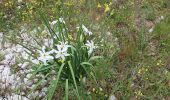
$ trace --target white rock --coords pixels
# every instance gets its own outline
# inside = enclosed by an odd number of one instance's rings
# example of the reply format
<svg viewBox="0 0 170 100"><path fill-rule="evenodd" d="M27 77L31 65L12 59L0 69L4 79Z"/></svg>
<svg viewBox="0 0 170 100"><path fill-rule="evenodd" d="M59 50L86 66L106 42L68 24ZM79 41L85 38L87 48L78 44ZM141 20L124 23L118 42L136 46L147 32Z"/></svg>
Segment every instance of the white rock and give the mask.
<svg viewBox="0 0 170 100"><path fill-rule="evenodd" d="M25 83L29 80L27 78L24 78L24 83Z"/></svg>
<svg viewBox="0 0 170 100"><path fill-rule="evenodd" d="M2 84L0 87L3 89L7 88L6 87L6 84Z"/></svg>
<svg viewBox="0 0 170 100"><path fill-rule="evenodd" d="M41 63L38 61L40 60L35 59L31 59L32 63L37 64Z"/></svg>
<svg viewBox="0 0 170 100"><path fill-rule="evenodd" d="M29 56L26 52L22 52L21 55L23 58L24 59L28 59L29 57Z"/></svg>
<svg viewBox="0 0 170 100"><path fill-rule="evenodd" d="M22 63L19 63L18 66L21 67L22 65Z"/></svg>
<svg viewBox="0 0 170 100"><path fill-rule="evenodd" d="M47 84L47 80L42 80L41 86L42 85L43 86Z"/></svg>
<svg viewBox="0 0 170 100"><path fill-rule="evenodd" d="M39 91L36 91L34 94L35 98L36 97L39 95Z"/></svg>
<svg viewBox="0 0 170 100"><path fill-rule="evenodd" d="M37 83L38 81L38 79L33 79L33 83Z"/></svg>
<svg viewBox="0 0 170 100"><path fill-rule="evenodd" d="M4 67L4 69L2 73L2 77L4 77L9 76L10 72L10 68L8 67Z"/></svg>
<svg viewBox="0 0 170 100"><path fill-rule="evenodd" d="M7 60L11 60L13 58L14 54L12 53L8 53L10 54L5 55L5 59Z"/></svg>
<svg viewBox="0 0 170 100"><path fill-rule="evenodd" d="M110 95L109 100L117 100L115 96L116 95Z"/></svg>
<svg viewBox="0 0 170 100"><path fill-rule="evenodd" d="M12 91L13 90L17 89L16 88L14 84L11 86Z"/></svg>
<svg viewBox="0 0 170 100"><path fill-rule="evenodd" d="M0 70L4 70L4 66L2 65L0 65Z"/></svg>
<svg viewBox="0 0 170 100"><path fill-rule="evenodd" d="M21 52L25 50L24 49L21 45L16 45L15 48L16 53L17 52Z"/></svg>
<svg viewBox="0 0 170 100"><path fill-rule="evenodd" d="M20 82L21 80L20 76L19 78L18 76L16 79L17 82Z"/></svg>
<svg viewBox="0 0 170 100"><path fill-rule="evenodd" d="M52 69L51 74L56 74L56 72L57 71L53 70Z"/></svg>
<svg viewBox="0 0 170 100"><path fill-rule="evenodd" d="M30 87L32 86L33 82L29 80L29 81L26 82L26 85Z"/></svg>
<svg viewBox="0 0 170 100"><path fill-rule="evenodd" d="M160 19L163 20L164 18L164 16L161 16Z"/></svg>
<svg viewBox="0 0 170 100"><path fill-rule="evenodd" d="M86 85L86 77L83 77L82 81L84 85L85 83Z"/></svg>
<svg viewBox="0 0 170 100"><path fill-rule="evenodd" d="M41 92L39 95L39 97L42 97L46 95L46 93L45 92Z"/></svg>
<svg viewBox="0 0 170 100"><path fill-rule="evenodd" d="M27 73L26 78L30 79L28 78L31 78L32 74L28 74Z"/></svg>
<svg viewBox="0 0 170 100"><path fill-rule="evenodd" d="M5 48L10 48L11 47L11 43L9 43L5 42L4 45Z"/></svg>
<svg viewBox="0 0 170 100"><path fill-rule="evenodd" d="M151 28L150 30L149 28L149 33L153 32L153 28Z"/></svg>
<svg viewBox="0 0 170 100"><path fill-rule="evenodd" d="M41 90L44 92L47 92L48 91L47 87L45 87Z"/></svg>
<svg viewBox="0 0 170 100"><path fill-rule="evenodd" d="M21 67L23 69L25 69L29 64L29 62L24 62Z"/></svg>
<svg viewBox="0 0 170 100"><path fill-rule="evenodd" d="M18 0L18 3L21 3L22 1L23 0Z"/></svg>

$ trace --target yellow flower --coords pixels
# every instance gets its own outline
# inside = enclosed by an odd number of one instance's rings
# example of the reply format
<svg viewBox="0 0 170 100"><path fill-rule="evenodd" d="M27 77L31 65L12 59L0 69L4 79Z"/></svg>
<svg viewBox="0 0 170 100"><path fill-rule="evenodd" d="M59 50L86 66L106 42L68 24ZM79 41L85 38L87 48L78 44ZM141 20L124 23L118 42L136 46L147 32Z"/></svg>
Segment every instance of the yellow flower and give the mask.
<svg viewBox="0 0 170 100"><path fill-rule="evenodd" d="M142 96L143 95L141 91L140 90L134 93L137 94L135 95Z"/></svg>
<svg viewBox="0 0 170 100"><path fill-rule="evenodd" d="M105 97L108 97L107 93L106 95L105 93Z"/></svg>
<svg viewBox="0 0 170 100"><path fill-rule="evenodd" d="M112 5L112 1L111 3L110 1L109 6Z"/></svg>
<svg viewBox="0 0 170 100"><path fill-rule="evenodd" d="M163 61L159 60L156 65L158 66L162 64L162 62Z"/></svg>
<svg viewBox="0 0 170 100"><path fill-rule="evenodd" d="M105 12L108 12L110 9L108 4L104 4L105 8Z"/></svg>
<svg viewBox="0 0 170 100"><path fill-rule="evenodd" d="M99 8L101 8L101 6L99 2L97 6Z"/></svg>
<svg viewBox="0 0 170 100"><path fill-rule="evenodd" d="M100 91L104 91L103 90L100 86L99 89Z"/></svg>
<svg viewBox="0 0 170 100"><path fill-rule="evenodd" d="M159 62L155 65L159 66L161 64Z"/></svg>
<svg viewBox="0 0 170 100"><path fill-rule="evenodd" d="M148 71L147 67L145 70L146 71Z"/></svg>
<svg viewBox="0 0 170 100"><path fill-rule="evenodd" d="M71 40L73 40L73 37L70 35L68 35L68 38Z"/></svg>
<svg viewBox="0 0 170 100"><path fill-rule="evenodd" d="M92 91L95 92L95 88L93 88Z"/></svg>
<svg viewBox="0 0 170 100"><path fill-rule="evenodd" d="M63 59L59 59L58 62L64 63L64 60Z"/></svg>
<svg viewBox="0 0 170 100"><path fill-rule="evenodd" d="M141 74L142 70L140 68L138 71L138 74Z"/></svg>

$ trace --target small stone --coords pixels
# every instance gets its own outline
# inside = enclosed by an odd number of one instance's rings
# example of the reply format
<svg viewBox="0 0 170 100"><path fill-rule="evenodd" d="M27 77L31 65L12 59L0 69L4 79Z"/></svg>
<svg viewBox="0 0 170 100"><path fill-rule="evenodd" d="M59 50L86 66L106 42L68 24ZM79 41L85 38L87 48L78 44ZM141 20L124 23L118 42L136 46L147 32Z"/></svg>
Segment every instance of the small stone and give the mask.
<svg viewBox="0 0 170 100"><path fill-rule="evenodd" d="M39 91L36 91L34 94L35 97L39 95Z"/></svg>
<svg viewBox="0 0 170 100"><path fill-rule="evenodd" d="M15 85L12 85L11 88L13 90L17 89L16 88Z"/></svg>
<svg viewBox="0 0 170 100"><path fill-rule="evenodd" d="M149 33L153 32L153 28L151 28L150 30L149 28Z"/></svg>
<svg viewBox="0 0 170 100"><path fill-rule="evenodd" d="M42 80L41 86L42 85L43 86L47 84L47 80Z"/></svg>
<svg viewBox="0 0 170 100"><path fill-rule="evenodd" d="M43 97L47 94L45 92L41 92L39 95L39 97Z"/></svg>
<svg viewBox="0 0 170 100"><path fill-rule="evenodd" d="M110 95L109 100L117 100L115 96L116 95Z"/></svg>
<svg viewBox="0 0 170 100"><path fill-rule="evenodd" d="M86 77L83 77L82 81L84 85L85 83L86 85Z"/></svg>
<svg viewBox="0 0 170 100"><path fill-rule="evenodd" d="M30 93L28 96L28 97L30 100L34 99L33 93Z"/></svg>
<svg viewBox="0 0 170 100"><path fill-rule="evenodd" d="M37 83L38 81L38 79L33 79L33 83Z"/></svg>
<svg viewBox="0 0 170 100"><path fill-rule="evenodd" d="M29 65L29 62L24 62L24 64L22 64L21 68L24 69Z"/></svg>
<svg viewBox="0 0 170 100"><path fill-rule="evenodd" d="M16 81L20 82L21 80L19 76L18 78L17 76Z"/></svg>
<svg viewBox="0 0 170 100"><path fill-rule="evenodd" d="M4 66L2 65L0 65L0 70L4 70Z"/></svg>
<svg viewBox="0 0 170 100"><path fill-rule="evenodd" d="M53 70L52 69L51 74L56 74L56 72L57 71Z"/></svg>
<svg viewBox="0 0 170 100"><path fill-rule="evenodd" d="M42 90L42 92L47 92L48 91L47 87L44 87Z"/></svg>
<svg viewBox="0 0 170 100"><path fill-rule="evenodd" d="M27 78L24 78L24 83L25 83L29 80Z"/></svg>
<svg viewBox="0 0 170 100"><path fill-rule="evenodd" d="M33 82L29 80L30 81L27 81L26 85L30 87L32 86Z"/></svg>
<svg viewBox="0 0 170 100"><path fill-rule="evenodd" d="M31 78L32 74L28 74L27 73L26 78L30 79L28 78Z"/></svg>

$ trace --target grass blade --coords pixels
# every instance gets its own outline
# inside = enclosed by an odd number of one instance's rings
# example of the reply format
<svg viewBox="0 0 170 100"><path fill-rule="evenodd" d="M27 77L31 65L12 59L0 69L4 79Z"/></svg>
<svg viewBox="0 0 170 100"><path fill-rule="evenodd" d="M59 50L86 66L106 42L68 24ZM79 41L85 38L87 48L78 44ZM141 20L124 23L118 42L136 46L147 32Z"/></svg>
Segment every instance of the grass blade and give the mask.
<svg viewBox="0 0 170 100"><path fill-rule="evenodd" d="M68 100L68 79L66 79L65 92L66 96L66 100Z"/></svg>
<svg viewBox="0 0 170 100"><path fill-rule="evenodd" d="M51 81L51 83L49 87L48 88L47 100L52 100L52 98L54 94L57 87L58 82L60 77L60 75L65 64L63 63L60 68L56 79Z"/></svg>
<svg viewBox="0 0 170 100"><path fill-rule="evenodd" d="M70 62L71 61L68 62L71 73L74 83L76 89L78 100L80 100L80 98L77 85L75 78L75 75L73 71L72 66Z"/></svg>

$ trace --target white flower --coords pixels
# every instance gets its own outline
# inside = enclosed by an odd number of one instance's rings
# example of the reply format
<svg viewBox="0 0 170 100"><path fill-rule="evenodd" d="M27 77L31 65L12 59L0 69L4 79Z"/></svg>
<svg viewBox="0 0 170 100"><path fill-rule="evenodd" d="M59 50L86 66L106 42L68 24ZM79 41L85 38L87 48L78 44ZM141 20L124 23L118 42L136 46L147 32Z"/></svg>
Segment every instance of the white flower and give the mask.
<svg viewBox="0 0 170 100"><path fill-rule="evenodd" d="M30 59L32 63L37 64L39 64L39 60L35 59L31 57Z"/></svg>
<svg viewBox="0 0 170 100"><path fill-rule="evenodd" d="M153 28L151 28L150 30L149 28L149 33L153 32Z"/></svg>
<svg viewBox="0 0 170 100"><path fill-rule="evenodd" d="M70 55L67 53L68 48L72 46L68 45L67 46L67 42L60 42L60 44L59 45L55 45L57 46L57 50L54 51L56 54L55 58L62 58L62 60L65 60L65 57Z"/></svg>
<svg viewBox="0 0 170 100"><path fill-rule="evenodd" d="M44 45L48 47L53 47L53 39L44 39Z"/></svg>
<svg viewBox="0 0 170 100"><path fill-rule="evenodd" d="M45 46L43 46L41 51L39 50L40 57L39 55L38 60L43 62L45 66L46 64L47 66L47 61L54 59L53 58L53 56L49 55L52 53L50 51L48 52L45 51Z"/></svg>
<svg viewBox="0 0 170 100"><path fill-rule="evenodd" d="M52 25L54 25L58 23L58 21L61 23L65 24L65 22L63 18L59 18L58 20L55 20L49 23Z"/></svg>
<svg viewBox="0 0 170 100"><path fill-rule="evenodd" d="M164 18L164 16L161 16L160 19L163 20Z"/></svg>
<svg viewBox="0 0 170 100"><path fill-rule="evenodd" d="M59 21L56 20L54 21L52 21L51 24L54 25Z"/></svg>
<svg viewBox="0 0 170 100"><path fill-rule="evenodd" d="M97 49L97 46L95 46L93 41L92 40L90 41L88 40L86 44L85 44L89 50L88 51L89 56L93 51L96 47Z"/></svg>
<svg viewBox="0 0 170 100"><path fill-rule="evenodd" d="M60 22L65 24L65 22L63 18L59 18L59 20Z"/></svg>
<svg viewBox="0 0 170 100"><path fill-rule="evenodd" d="M21 3L22 1L23 0L18 0L18 3Z"/></svg>
<svg viewBox="0 0 170 100"><path fill-rule="evenodd" d="M83 24L82 27L82 28L85 33L89 35L89 36L93 34L92 32L87 29Z"/></svg>
<svg viewBox="0 0 170 100"><path fill-rule="evenodd" d="M58 49L59 48L60 48L64 50L65 51L67 51L68 48L72 46L68 45L68 42L60 42L60 45L56 45Z"/></svg>

